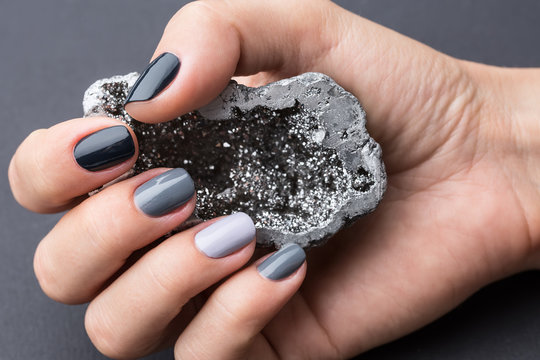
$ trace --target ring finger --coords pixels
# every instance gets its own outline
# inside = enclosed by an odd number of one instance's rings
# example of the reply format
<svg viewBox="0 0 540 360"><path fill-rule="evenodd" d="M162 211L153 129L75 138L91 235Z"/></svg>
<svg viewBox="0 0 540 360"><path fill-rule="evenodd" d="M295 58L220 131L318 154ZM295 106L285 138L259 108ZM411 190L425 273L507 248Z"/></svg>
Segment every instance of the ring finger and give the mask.
<svg viewBox="0 0 540 360"><path fill-rule="evenodd" d="M88 334L98 349L105 354L114 358L133 358L152 352L165 343L172 335L178 331L176 321L184 305L193 297L241 267L250 259L255 247L255 227L250 218L244 213L237 213L232 215L204 223L175 235L148 252L93 300L87 311L85 323Z"/></svg>

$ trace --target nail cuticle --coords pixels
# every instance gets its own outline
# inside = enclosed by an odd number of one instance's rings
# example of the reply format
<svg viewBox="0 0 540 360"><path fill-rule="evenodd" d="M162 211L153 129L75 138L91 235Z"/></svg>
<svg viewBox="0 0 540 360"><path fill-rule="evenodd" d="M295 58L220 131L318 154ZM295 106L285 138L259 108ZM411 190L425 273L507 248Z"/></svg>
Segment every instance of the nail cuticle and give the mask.
<svg viewBox="0 0 540 360"><path fill-rule="evenodd" d="M188 202L195 195L195 190L193 181L187 171L181 168L176 168L165 172L155 177L140 185L134 192L134 201L136 206L145 214L152 217L157 217L165 215L177 209Z"/></svg>
<svg viewBox="0 0 540 360"><path fill-rule="evenodd" d="M78 165L87 170L94 172L103 170L119 164L133 157L135 153L135 144L130 132L125 126L119 125L98 130L80 139L73 149L73 156Z"/></svg>

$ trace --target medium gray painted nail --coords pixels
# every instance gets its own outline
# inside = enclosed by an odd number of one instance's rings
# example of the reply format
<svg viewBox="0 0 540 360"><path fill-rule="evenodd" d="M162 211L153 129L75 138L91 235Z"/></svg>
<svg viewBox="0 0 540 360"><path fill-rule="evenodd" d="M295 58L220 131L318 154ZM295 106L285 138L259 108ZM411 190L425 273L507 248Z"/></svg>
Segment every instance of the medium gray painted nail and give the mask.
<svg viewBox="0 0 540 360"><path fill-rule="evenodd" d="M134 195L134 201L137 207L149 216L160 216L168 213L176 209L190 200L193 196L195 191L193 181L187 171L181 168L177 168L168 171L153 178L137 188Z"/></svg>
<svg viewBox="0 0 540 360"><path fill-rule="evenodd" d="M222 219L214 223L196 234L195 239L195 243L199 250L209 257L214 258L219 258L227 256L240 249L252 241L255 236L255 227L250 217L246 213L239 212Z"/></svg>
<svg viewBox="0 0 540 360"><path fill-rule="evenodd" d="M287 277L296 271L305 261L305 252L299 245L292 243L287 244L275 253L262 262L257 268L260 274L271 280L280 280Z"/></svg>

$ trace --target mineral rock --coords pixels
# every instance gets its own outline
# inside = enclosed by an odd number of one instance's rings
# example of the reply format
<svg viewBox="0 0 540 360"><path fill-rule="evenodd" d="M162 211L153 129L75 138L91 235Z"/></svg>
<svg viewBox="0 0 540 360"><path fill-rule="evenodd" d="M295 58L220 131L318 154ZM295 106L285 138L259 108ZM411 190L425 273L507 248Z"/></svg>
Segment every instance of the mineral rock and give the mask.
<svg viewBox="0 0 540 360"><path fill-rule="evenodd" d="M130 175L156 167L183 167L192 175L197 189L196 219L204 220L242 210L251 216L257 228L258 245L279 247L291 241L305 247L320 245L330 236L359 217L373 211L381 200L386 187L386 175L380 147L368 134L365 127L366 115L357 99L327 76L319 73L309 73L256 88L247 87L232 81L219 97L207 106L165 123L157 124L144 124L130 117L123 108L123 102L139 74L133 73L97 81L86 91L83 104L85 116L103 115L118 118L133 128L140 146L140 155Z"/></svg>

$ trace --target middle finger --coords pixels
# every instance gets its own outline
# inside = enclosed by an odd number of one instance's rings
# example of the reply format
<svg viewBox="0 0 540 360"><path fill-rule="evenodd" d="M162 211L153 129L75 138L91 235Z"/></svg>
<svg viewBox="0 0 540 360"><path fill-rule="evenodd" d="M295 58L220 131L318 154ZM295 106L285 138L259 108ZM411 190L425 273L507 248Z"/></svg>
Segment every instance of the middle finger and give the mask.
<svg viewBox="0 0 540 360"><path fill-rule="evenodd" d="M89 301L95 296L111 276L119 270L134 251L144 247L167 233L187 219L194 209L195 202L193 181L184 169L155 169L109 187L86 200L66 214L40 243L36 251L34 262L35 272L43 291L53 299L66 303L80 303Z"/></svg>

